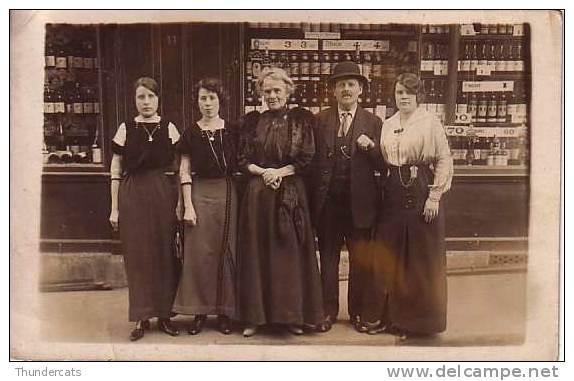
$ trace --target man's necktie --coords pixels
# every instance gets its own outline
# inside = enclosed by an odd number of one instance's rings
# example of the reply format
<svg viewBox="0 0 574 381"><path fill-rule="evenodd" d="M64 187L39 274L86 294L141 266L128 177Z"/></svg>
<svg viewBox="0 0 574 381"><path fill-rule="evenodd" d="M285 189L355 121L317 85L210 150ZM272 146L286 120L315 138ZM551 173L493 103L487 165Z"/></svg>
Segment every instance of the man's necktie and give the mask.
<svg viewBox="0 0 574 381"><path fill-rule="evenodd" d="M342 115L342 119L338 133L338 137L342 137L346 136L347 133L350 127L350 126L352 119L352 114L348 112L344 112L340 115Z"/></svg>

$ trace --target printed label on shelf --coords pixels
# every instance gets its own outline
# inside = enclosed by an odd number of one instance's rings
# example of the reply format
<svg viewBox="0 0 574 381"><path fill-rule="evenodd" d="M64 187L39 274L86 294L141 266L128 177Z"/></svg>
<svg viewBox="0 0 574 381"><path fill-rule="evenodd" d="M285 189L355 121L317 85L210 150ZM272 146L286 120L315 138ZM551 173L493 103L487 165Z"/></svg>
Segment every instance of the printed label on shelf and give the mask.
<svg viewBox="0 0 574 381"><path fill-rule="evenodd" d="M445 131L447 136L461 136L496 137L504 138L508 138L525 136L527 132L525 127L474 127L470 128L469 126L445 126Z"/></svg>
<svg viewBox="0 0 574 381"><path fill-rule="evenodd" d="M472 24L462 24L461 27L460 32L462 36L472 36L476 35L476 33L474 29L474 25Z"/></svg>
<svg viewBox="0 0 574 381"><path fill-rule="evenodd" d="M447 75L448 67L449 66L445 66L442 62L438 62L438 64L435 60L432 70L434 75L440 76Z"/></svg>
<svg viewBox="0 0 574 381"><path fill-rule="evenodd" d="M464 81L462 85L462 92L504 92L508 91L509 92L513 91L514 87L514 81Z"/></svg>
<svg viewBox="0 0 574 381"><path fill-rule="evenodd" d="M264 50L266 49L271 50L318 50L318 40L292 39L251 39L251 50Z"/></svg>
<svg viewBox="0 0 574 381"><path fill-rule="evenodd" d="M334 51L355 51L357 48L361 51L382 51L386 52L390 50L390 40L323 40L323 50Z"/></svg>
<svg viewBox="0 0 574 381"><path fill-rule="evenodd" d="M339 32L305 32L305 39L340 39L341 37L341 33Z"/></svg>
<svg viewBox="0 0 574 381"><path fill-rule="evenodd" d="M479 64L476 69L476 74L480 76L489 76L491 75L492 69L491 65L487 64Z"/></svg>

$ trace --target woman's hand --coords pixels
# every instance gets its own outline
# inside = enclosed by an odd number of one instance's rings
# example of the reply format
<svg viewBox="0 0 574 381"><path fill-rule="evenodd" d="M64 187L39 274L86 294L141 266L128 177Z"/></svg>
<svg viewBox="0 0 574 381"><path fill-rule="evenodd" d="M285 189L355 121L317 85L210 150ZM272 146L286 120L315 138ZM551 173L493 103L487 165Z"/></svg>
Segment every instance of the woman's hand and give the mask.
<svg viewBox="0 0 574 381"><path fill-rule="evenodd" d="M357 145L361 150L366 151L374 147L375 143L366 135L365 134L361 134L357 139Z"/></svg>
<svg viewBox="0 0 574 381"><path fill-rule="evenodd" d="M430 199L431 198L427 198L424 207L423 215L425 219L425 222L429 223L433 221L436 217L438 215L439 207L439 201L435 201Z"/></svg>
<svg viewBox="0 0 574 381"><path fill-rule="evenodd" d="M118 210L112 210L110 214L109 221L114 231L118 231L119 229L119 214Z"/></svg>
<svg viewBox="0 0 574 381"><path fill-rule="evenodd" d="M270 187L275 190L276 189L280 186L281 180L282 178L278 170L273 168L267 168L261 175L266 186Z"/></svg>
<svg viewBox="0 0 574 381"><path fill-rule="evenodd" d="M188 225L195 226L197 225L197 216L194 208L190 208L186 208L184 212L183 219L184 223Z"/></svg>

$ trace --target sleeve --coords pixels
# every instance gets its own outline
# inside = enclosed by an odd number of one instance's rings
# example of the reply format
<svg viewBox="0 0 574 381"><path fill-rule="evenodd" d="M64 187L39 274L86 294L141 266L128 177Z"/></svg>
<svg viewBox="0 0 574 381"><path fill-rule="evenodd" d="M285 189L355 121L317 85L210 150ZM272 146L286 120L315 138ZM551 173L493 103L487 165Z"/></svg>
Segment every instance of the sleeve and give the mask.
<svg viewBox="0 0 574 381"><path fill-rule="evenodd" d="M439 201L443 193L447 192L450 189L453 175L453 161L446 134L439 120L435 118L432 122L432 128L434 148L434 165L435 169L434 184L430 185L429 198L435 201Z"/></svg>
<svg viewBox="0 0 574 381"><path fill-rule="evenodd" d="M176 127L173 123L169 122L168 127L168 135L171 140L173 145L175 145L180 139L180 134Z"/></svg>
<svg viewBox="0 0 574 381"><path fill-rule="evenodd" d="M301 146L297 154L293 159L293 164L295 168L295 172L298 174L304 174L309 168L315 154L315 149L314 130L316 129L317 119L309 112L302 121L301 126Z"/></svg>
<svg viewBox="0 0 574 381"><path fill-rule="evenodd" d="M259 112L255 111L246 114L240 124L239 133L239 143L237 163L240 170L248 173L247 168L249 165L253 163L254 147L254 142L256 127L260 116Z"/></svg>
<svg viewBox="0 0 574 381"><path fill-rule="evenodd" d="M187 154L187 155L191 154L191 148L192 134L191 129L189 126L183 133L177 142L176 147L176 151L180 154Z"/></svg>
<svg viewBox="0 0 574 381"><path fill-rule="evenodd" d="M126 127L125 123L122 123L118 128L114 137L112 140L112 152L115 154L122 155L124 151L124 148L126 140Z"/></svg>

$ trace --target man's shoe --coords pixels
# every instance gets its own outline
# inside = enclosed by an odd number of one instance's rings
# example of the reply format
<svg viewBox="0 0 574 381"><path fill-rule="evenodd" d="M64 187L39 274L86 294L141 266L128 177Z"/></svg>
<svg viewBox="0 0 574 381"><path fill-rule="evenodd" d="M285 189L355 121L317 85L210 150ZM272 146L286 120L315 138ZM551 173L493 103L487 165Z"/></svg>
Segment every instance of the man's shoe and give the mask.
<svg viewBox="0 0 574 381"><path fill-rule="evenodd" d="M360 316L357 316L353 318L351 322L356 331L360 333L366 333L369 329L369 328L366 324L366 323L361 320Z"/></svg>
<svg viewBox="0 0 574 381"><path fill-rule="evenodd" d="M221 315L218 318L218 330L223 334L227 335L231 333L232 332L230 319L227 316Z"/></svg>
<svg viewBox="0 0 574 381"><path fill-rule="evenodd" d="M330 315L327 315L323 321L317 327L317 331L320 332L328 332L330 329L331 331L332 326L336 321L336 319L331 317Z"/></svg>
<svg viewBox="0 0 574 381"><path fill-rule="evenodd" d="M303 329L299 326L295 325L287 325L287 329L291 334L296 335L303 335L304 333Z"/></svg>

